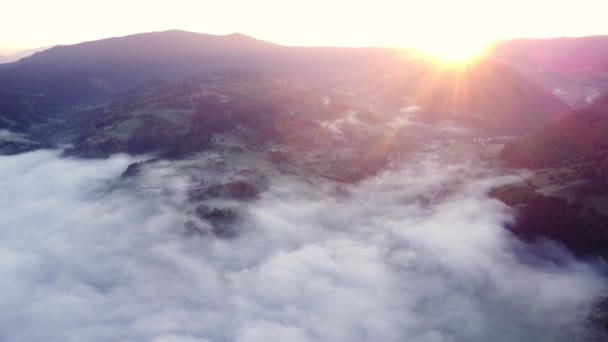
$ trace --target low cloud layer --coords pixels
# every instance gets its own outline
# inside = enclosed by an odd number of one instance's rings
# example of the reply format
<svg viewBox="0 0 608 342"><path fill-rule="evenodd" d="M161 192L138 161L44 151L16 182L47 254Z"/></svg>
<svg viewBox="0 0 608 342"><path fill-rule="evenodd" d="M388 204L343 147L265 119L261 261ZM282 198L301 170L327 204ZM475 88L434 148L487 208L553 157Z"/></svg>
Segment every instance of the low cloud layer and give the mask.
<svg viewBox="0 0 608 342"><path fill-rule="evenodd" d="M116 179L132 160L124 155L100 161L77 161L59 158L57 152L41 151L0 159L0 341L410 341L433 342L456 341L593 341L587 322L589 305L606 291L605 281L590 265L573 261L558 248L546 247L553 259L537 257L537 250L515 241L501 226L512 218L510 210L484 195L490 185L513 180L472 165L446 166L430 155L350 188L329 183L311 185L288 176L275 178L261 198L247 205L235 239L222 239L184 234L184 224L188 219L184 191L186 180L160 178L163 172L149 172L147 181L171 190L148 194L116 186Z"/></svg>

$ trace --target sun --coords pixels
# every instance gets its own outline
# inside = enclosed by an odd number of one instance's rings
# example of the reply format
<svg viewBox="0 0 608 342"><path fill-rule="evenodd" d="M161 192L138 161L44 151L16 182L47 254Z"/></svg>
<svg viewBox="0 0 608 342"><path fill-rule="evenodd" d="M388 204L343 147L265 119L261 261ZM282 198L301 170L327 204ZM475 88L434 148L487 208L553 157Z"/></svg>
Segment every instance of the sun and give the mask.
<svg viewBox="0 0 608 342"><path fill-rule="evenodd" d="M442 39L440 40L428 40L416 46L420 53L444 63L453 64L460 64L470 62L484 55L487 50L488 43L471 39Z"/></svg>

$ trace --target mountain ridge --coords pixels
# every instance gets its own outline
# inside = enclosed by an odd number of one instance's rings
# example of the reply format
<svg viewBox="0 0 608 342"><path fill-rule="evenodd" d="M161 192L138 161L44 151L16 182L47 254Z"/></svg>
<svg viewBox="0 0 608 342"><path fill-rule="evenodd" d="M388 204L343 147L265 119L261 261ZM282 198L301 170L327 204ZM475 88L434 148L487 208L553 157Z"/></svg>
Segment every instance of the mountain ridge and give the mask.
<svg viewBox="0 0 608 342"><path fill-rule="evenodd" d="M124 58L129 57L128 53L131 49L136 50L138 55L150 55L155 56L153 52L161 52L160 56L170 56L178 53L200 53L206 48L205 44L214 44L213 49L214 55L237 50L273 48L281 47L280 45L256 39L246 35L238 33L223 35L216 35L178 30L161 31L133 34L83 42L69 45L59 45L41 52L36 53L19 61L21 63L46 63L68 57L77 58L90 58L99 57L95 54L101 54L105 53L105 57Z"/></svg>
<svg viewBox="0 0 608 342"><path fill-rule="evenodd" d="M170 30L111 38L65 46L58 46L0 68L0 94L10 94L18 98L27 115L32 107L38 112L47 111L50 117L105 101L131 90L163 82L175 82L200 75L233 70L262 73L291 82L302 82L320 89L339 89L375 106L381 106L388 112L421 103L429 108L417 114L441 120L456 120L464 124L482 128L488 123L494 133L511 134L525 132L546 122L568 108L561 101L503 63L481 61L468 67L464 75L475 76L462 78L461 74L431 63L405 50L390 48L288 47L259 40L242 34L210 35L178 30ZM462 79L470 90L463 94L464 98L451 98L454 88L461 86ZM22 114L0 108L0 112L11 117ZM462 112L462 116L452 116L451 112ZM419 94L421 88L426 88L427 94ZM428 87L429 78L436 83ZM33 103L32 98L45 99ZM433 100L441 98L437 107Z"/></svg>

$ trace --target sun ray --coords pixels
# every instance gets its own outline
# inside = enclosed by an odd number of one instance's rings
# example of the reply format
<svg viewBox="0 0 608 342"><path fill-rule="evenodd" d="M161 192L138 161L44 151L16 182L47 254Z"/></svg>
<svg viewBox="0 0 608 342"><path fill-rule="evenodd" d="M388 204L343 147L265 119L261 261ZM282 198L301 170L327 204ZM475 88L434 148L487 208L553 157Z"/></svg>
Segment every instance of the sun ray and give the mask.
<svg viewBox="0 0 608 342"><path fill-rule="evenodd" d="M422 55L432 59L441 64L465 64L473 62L478 58L484 55L488 48L488 43L483 41L470 38L465 38L455 39L454 37L446 36L447 37L435 38L436 39L430 38L421 42L417 46L418 52Z"/></svg>

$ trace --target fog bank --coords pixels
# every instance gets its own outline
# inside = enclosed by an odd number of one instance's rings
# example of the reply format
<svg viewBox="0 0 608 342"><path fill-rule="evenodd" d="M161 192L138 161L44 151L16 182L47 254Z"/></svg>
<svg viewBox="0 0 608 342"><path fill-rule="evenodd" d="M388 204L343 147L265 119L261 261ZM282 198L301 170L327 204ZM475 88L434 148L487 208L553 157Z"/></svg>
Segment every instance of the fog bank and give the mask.
<svg viewBox="0 0 608 342"><path fill-rule="evenodd" d="M137 181L164 187L159 193L141 193L117 178L134 159L119 155L106 160L80 161L59 158L57 152L39 151L0 159L0 341L411 341L432 342L455 341L587 341L596 339L588 329L587 316L591 303L606 292L605 281L591 265L574 261L562 250L545 247L552 259L537 256L540 247L525 246L512 238L501 226L513 217L508 207L484 195L491 185L511 182L518 176L499 176L477 164L446 165L432 155L423 155L395 170L389 171L353 187L326 182L309 183L290 176L275 177L260 198L244 205L236 237L225 239L187 234L183 225L193 218L184 194L190 180L176 168L170 181L159 171L149 171Z"/></svg>

